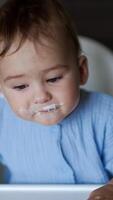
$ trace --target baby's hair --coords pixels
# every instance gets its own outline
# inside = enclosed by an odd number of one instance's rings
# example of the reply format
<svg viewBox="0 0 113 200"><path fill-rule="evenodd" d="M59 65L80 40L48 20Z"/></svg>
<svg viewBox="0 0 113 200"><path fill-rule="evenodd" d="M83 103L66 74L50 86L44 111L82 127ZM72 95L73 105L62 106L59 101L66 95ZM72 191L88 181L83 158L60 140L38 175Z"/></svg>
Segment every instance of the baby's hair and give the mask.
<svg viewBox="0 0 113 200"><path fill-rule="evenodd" d="M66 36L67 38L71 39L72 43L74 44L74 48L76 52L76 55L79 55L80 51L80 46L78 38L76 33L75 26L74 27L70 19L70 18L66 12L64 7L56 0L5 0L5 1L0 7L0 41L2 48L0 46L0 57L4 57L10 48L16 38L19 36L19 43L18 47L16 51L19 49L26 39L28 39L34 42L38 41L40 35L50 38L54 38L56 29L55 28L56 26L58 31L63 30L63 32Z"/></svg>

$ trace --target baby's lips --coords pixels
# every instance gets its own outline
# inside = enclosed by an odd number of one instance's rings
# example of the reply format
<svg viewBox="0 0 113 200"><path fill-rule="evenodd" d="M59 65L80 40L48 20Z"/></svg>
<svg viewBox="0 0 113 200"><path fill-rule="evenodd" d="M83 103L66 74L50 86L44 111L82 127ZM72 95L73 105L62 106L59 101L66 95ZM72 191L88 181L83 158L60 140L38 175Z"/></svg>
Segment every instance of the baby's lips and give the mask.
<svg viewBox="0 0 113 200"><path fill-rule="evenodd" d="M63 104L64 103L56 104L55 103L53 104L48 105L41 107L43 108L39 108L39 106L35 105L32 106L29 111L31 114L35 114L39 112L39 113L43 112L47 112L56 110L62 106Z"/></svg>

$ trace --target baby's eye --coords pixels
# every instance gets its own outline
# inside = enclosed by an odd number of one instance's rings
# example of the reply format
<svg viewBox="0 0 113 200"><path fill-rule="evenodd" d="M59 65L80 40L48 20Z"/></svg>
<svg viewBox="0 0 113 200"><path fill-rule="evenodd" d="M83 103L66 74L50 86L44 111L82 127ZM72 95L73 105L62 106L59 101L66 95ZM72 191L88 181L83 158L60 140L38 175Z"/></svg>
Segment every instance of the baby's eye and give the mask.
<svg viewBox="0 0 113 200"><path fill-rule="evenodd" d="M57 77L51 78L46 81L52 83L53 83L58 81L63 78L61 77L63 76L59 76Z"/></svg>
<svg viewBox="0 0 113 200"><path fill-rule="evenodd" d="M29 85L25 84L21 85L15 86L12 88L18 90L23 90L27 88Z"/></svg>

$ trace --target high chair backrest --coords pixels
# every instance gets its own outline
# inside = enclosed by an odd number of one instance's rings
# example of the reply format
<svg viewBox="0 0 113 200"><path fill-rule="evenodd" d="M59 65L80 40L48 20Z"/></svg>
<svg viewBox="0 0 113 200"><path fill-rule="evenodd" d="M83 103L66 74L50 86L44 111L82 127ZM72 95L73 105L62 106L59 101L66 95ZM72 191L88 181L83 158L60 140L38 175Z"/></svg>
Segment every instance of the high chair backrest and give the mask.
<svg viewBox="0 0 113 200"><path fill-rule="evenodd" d="M102 44L92 39L85 37L80 36L80 41L82 48L83 52L84 52L88 59L89 74L89 78L87 84L82 88L85 88L89 90L105 92L111 95L113 95L113 52Z"/></svg>

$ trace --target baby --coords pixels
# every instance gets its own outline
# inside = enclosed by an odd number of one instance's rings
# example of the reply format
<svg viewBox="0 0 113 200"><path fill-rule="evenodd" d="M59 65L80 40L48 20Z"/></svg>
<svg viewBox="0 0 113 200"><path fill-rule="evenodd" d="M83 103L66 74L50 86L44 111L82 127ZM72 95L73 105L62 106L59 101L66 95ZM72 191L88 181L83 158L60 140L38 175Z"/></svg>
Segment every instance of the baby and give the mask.
<svg viewBox="0 0 113 200"><path fill-rule="evenodd" d="M104 184L111 180L107 185L93 192L89 198L91 200L98 198L111 200L113 195L113 183L112 179L113 175L113 123L113 98L107 95L80 90L80 85L84 85L88 78L87 58L82 53L75 28L70 20L63 7L57 0L8 0L0 6L0 89L3 96L0 100L0 161L3 168L2 179L3 183L28 183L87 184Z"/></svg>

